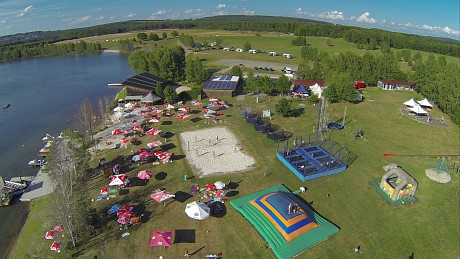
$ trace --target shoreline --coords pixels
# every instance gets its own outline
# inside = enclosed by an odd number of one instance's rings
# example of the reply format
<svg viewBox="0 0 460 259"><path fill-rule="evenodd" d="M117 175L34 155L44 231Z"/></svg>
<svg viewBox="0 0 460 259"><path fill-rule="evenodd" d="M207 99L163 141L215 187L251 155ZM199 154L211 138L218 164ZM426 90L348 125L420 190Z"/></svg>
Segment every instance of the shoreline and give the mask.
<svg viewBox="0 0 460 259"><path fill-rule="evenodd" d="M17 248L21 235L22 237L23 230L29 218L30 213L32 209L32 202L26 202L20 201L18 197L16 202L15 200L15 203L24 203L27 209L22 222L21 227L18 233L15 237L11 238L8 243L5 247L4 259L5 258L13 258L14 253ZM15 204L10 205L14 207Z"/></svg>

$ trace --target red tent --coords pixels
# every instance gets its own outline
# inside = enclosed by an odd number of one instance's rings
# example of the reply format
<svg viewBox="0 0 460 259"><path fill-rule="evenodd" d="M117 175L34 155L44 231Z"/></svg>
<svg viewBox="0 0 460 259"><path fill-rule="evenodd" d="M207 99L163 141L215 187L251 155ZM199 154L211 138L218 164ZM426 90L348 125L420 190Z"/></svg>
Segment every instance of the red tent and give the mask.
<svg viewBox="0 0 460 259"><path fill-rule="evenodd" d="M173 232L171 231L154 231L152 234L151 243L150 241L150 246L157 246L170 247L172 242L172 238Z"/></svg>
<svg viewBox="0 0 460 259"><path fill-rule="evenodd" d="M63 224L59 224L61 225L58 225L54 227L54 231L60 233L64 231L64 227Z"/></svg>
<svg viewBox="0 0 460 259"><path fill-rule="evenodd" d="M216 190L216 186L213 184L206 184L205 187L207 189L211 191L212 191Z"/></svg>
<svg viewBox="0 0 460 259"><path fill-rule="evenodd" d="M113 131L112 130L112 135L119 135L123 134L123 131L121 129L117 129Z"/></svg>

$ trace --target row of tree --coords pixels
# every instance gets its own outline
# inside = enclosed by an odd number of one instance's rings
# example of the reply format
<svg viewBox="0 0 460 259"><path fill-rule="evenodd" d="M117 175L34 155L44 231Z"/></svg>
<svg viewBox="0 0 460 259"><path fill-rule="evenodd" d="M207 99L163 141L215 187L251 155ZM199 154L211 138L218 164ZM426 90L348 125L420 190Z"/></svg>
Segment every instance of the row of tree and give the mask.
<svg viewBox="0 0 460 259"><path fill-rule="evenodd" d="M31 58L38 57L51 56L74 55L89 54L100 53L101 49L100 43L88 43L84 41L80 41L76 43L45 44L40 44L33 46L22 45L5 47L0 48L0 62L6 62L11 61Z"/></svg>

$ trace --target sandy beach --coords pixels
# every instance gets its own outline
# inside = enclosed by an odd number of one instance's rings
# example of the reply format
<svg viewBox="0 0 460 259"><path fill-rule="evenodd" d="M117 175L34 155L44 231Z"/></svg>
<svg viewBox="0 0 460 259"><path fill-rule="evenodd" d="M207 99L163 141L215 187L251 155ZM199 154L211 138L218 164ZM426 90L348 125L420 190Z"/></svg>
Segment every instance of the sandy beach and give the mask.
<svg viewBox="0 0 460 259"><path fill-rule="evenodd" d="M186 155L188 162L198 171L197 174L200 178L219 173L225 173L223 174L234 173L244 171L252 168L255 163L255 160L244 152L239 140L225 127L214 127L212 128L185 132L180 134L181 142L182 147Z"/></svg>

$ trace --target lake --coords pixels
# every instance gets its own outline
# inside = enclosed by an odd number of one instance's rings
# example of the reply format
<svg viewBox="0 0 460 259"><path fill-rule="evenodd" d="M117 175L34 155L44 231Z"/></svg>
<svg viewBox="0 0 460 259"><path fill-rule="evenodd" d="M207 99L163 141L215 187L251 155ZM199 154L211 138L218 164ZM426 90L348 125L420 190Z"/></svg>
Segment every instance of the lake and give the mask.
<svg viewBox="0 0 460 259"><path fill-rule="evenodd" d="M11 106L7 109L0 110L0 175L6 180L19 175L24 176L34 174L38 169L28 167L27 162L35 158L39 149L45 144L41 139L48 133L55 136L64 130L72 127L78 123L75 115L79 109L80 104L86 97L96 105L99 98L107 96L114 98L119 89L107 87L107 83L118 83L123 81L133 73L128 66L127 57L113 53L104 53L99 55L51 57L33 59L0 64L0 106L11 102ZM12 206L0 208L0 259L7 253L10 244L17 236L27 216L28 210L28 204L17 201Z"/></svg>

